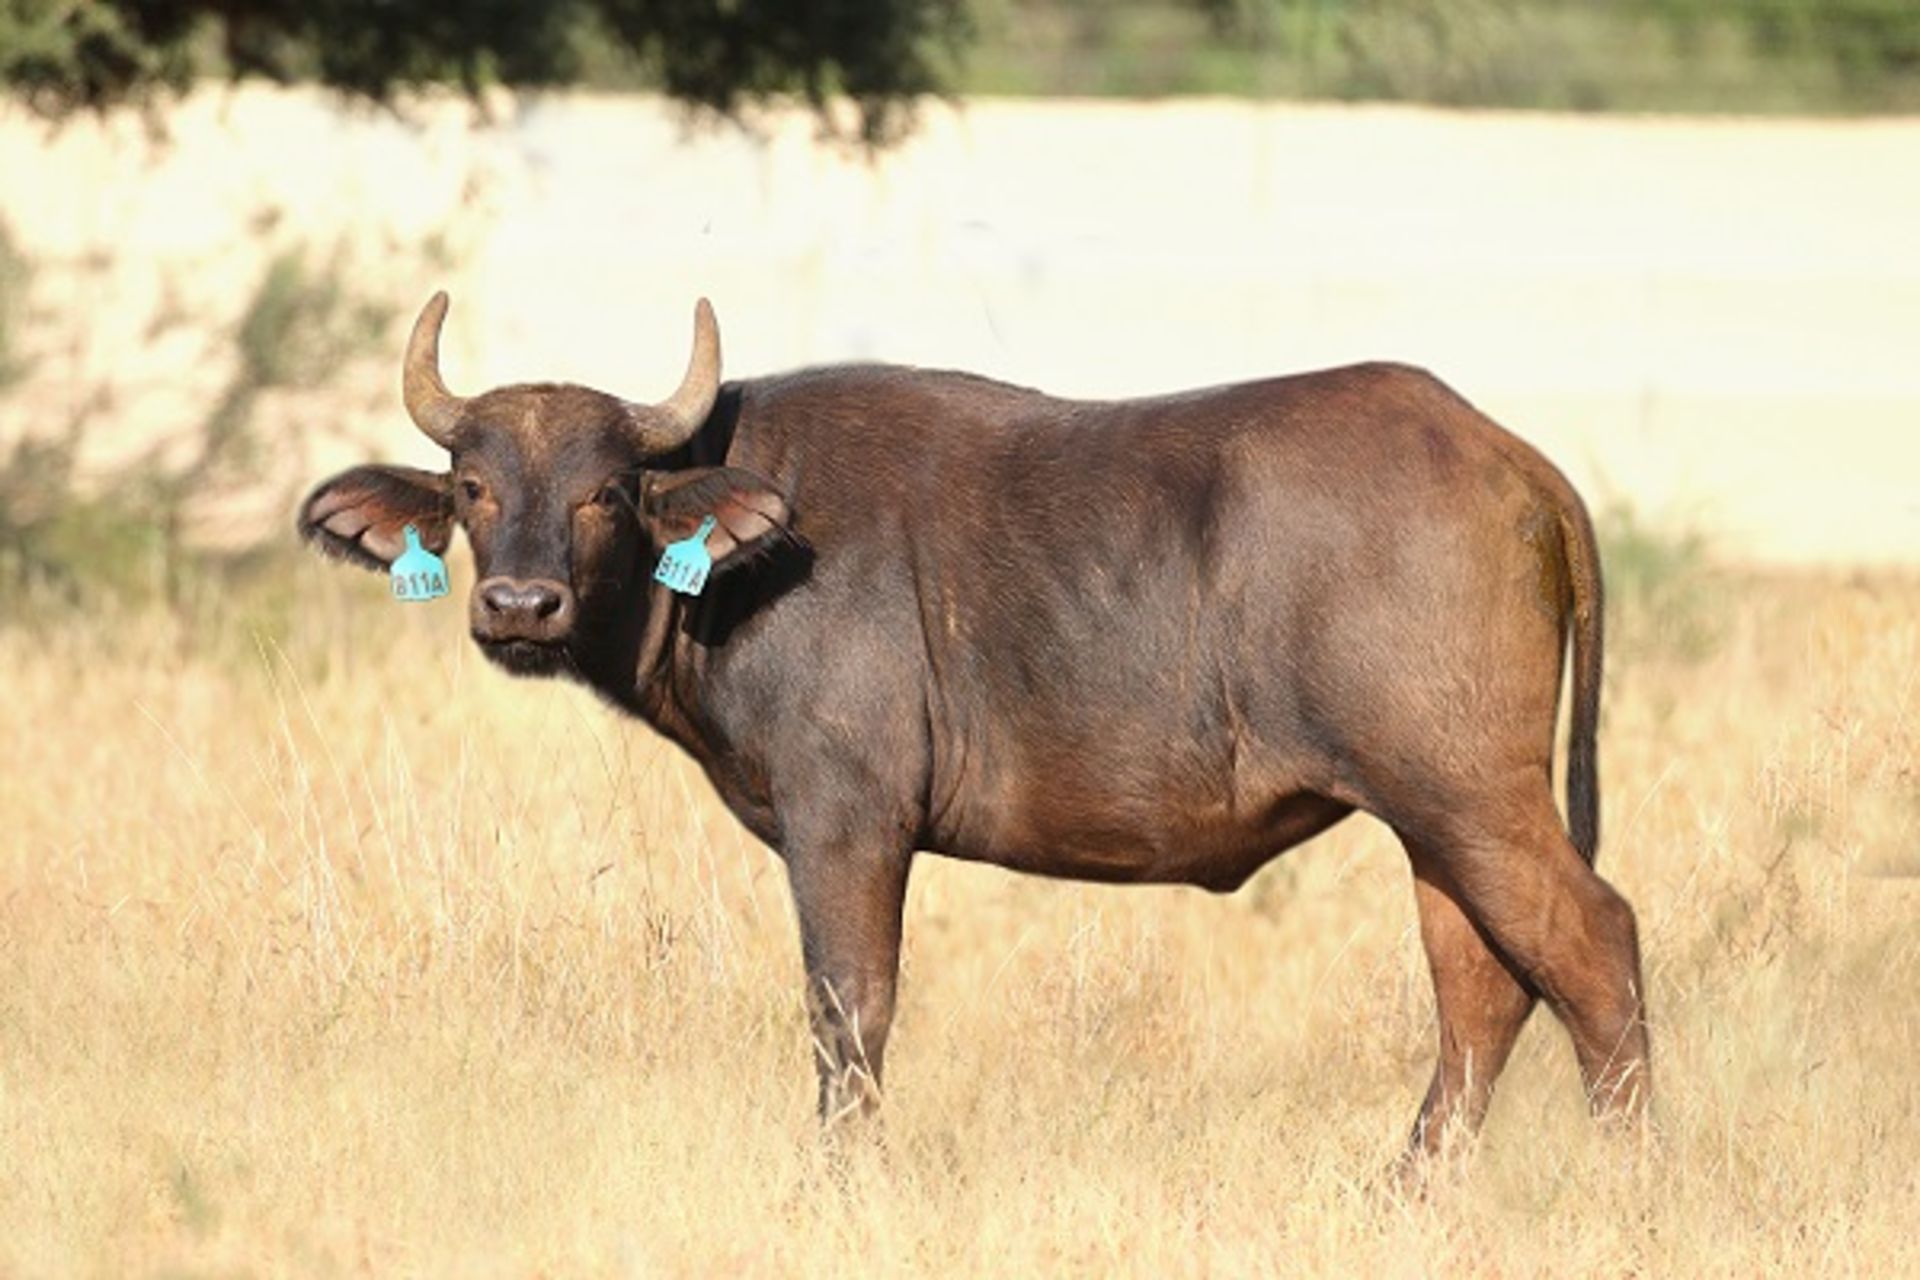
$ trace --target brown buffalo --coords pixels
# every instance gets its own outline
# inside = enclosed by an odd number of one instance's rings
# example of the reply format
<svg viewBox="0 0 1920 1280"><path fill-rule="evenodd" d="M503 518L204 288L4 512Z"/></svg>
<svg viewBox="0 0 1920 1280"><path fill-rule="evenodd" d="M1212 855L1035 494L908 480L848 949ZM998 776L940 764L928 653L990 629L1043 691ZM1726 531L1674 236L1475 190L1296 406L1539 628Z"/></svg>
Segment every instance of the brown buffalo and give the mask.
<svg viewBox="0 0 1920 1280"><path fill-rule="evenodd" d="M904 892L917 849L1053 876L1235 889L1271 859L1361 809L1391 825L1406 847L1439 1010L1439 1062L1413 1134L1416 1151L1476 1125L1525 1017L1543 996L1570 1030L1593 1108L1637 1117L1648 1102L1648 1055L1634 911L1592 868L1598 823L1595 739L1601 679L1601 586L1592 526L1577 493L1547 461L1423 371L1378 363L1136 401L1074 402L960 373L853 365L722 384L717 325L703 301L684 385L650 406L574 385L514 385L462 399L442 383L436 350L447 298L437 294L417 321L405 358L404 398L415 423L451 455L444 473L362 466L325 481L303 504L298 527L319 549L376 568L393 560L408 522L437 550L464 527L478 567L469 624L484 652L512 672L572 675L651 724L697 759L732 813L784 858L795 898L819 1052L822 1113L872 1105L892 1019ZM663 545L689 536L710 515L714 578L698 597L679 597L649 578ZM1573 667L1567 827L1550 782L1564 652Z"/></svg>

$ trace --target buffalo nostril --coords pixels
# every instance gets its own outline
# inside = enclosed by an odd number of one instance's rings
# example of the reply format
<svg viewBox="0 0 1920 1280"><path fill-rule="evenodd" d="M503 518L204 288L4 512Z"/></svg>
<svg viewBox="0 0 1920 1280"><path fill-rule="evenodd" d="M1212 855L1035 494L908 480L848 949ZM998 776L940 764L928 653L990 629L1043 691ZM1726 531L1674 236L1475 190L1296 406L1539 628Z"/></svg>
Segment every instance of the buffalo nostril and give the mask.
<svg viewBox="0 0 1920 1280"><path fill-rule="evenodd" d="M502 581L485 584L480 593L480 599L486 610L492 613L506 613L515 609L518 603L518 594L509 583Z"/></svg>
<svg viewBox="0 0 1920 1280"><path fill-rule="evenodd" d="M534 615L544 620L559 611L563 602L559 592L542 585L535 585L527 591Z"/></svg>

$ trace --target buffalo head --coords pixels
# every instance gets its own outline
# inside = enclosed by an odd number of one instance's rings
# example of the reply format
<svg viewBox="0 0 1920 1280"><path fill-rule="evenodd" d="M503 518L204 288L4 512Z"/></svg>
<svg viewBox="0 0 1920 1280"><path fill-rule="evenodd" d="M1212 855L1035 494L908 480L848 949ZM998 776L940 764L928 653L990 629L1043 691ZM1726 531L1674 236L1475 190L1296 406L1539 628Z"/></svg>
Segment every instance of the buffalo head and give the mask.
<svg viewBox="0 0 1920 1280"><path fill-rule="evenodd" d="M401 552L409 523L436 553L446 550L456 525L466 530L478 572L469 603L470 632L490 658L516 674L546 674L577 667L584 648L637 628L653 594L648 571L661 546L692 534L708 514L717 520L705 544L719 571L782 536L788 508L766 480L735 467L692 467L688 445L710 419L720 391L720 347L714 312L703 298L696 308L693 353L680 388L658 404L640 404L582 386L546 383L509 385L467 398L450 392L439 371L438 346L449 298L438 292L414 324L405 355L402 383L405 406L418 428L449 453L449 468L439 473L376 464L353 468L322 483L303 503L297 523L303 537L324 552L370 568L386 569Z"/></svg>

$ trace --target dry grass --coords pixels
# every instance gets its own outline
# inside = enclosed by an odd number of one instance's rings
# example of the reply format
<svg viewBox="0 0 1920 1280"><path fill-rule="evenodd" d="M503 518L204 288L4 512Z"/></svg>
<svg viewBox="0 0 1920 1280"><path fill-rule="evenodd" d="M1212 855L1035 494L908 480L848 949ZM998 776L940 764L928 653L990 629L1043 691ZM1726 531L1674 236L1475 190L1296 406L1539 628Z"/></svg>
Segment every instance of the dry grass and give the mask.
<svg viewBox="0 0 1920 1280"><path fill-rule="evenodd" d="M378 583L313 569L295 584L306 602L276 643L154 615L0 630L0 752L10 764L0 818L0 1274L1610 1274L1920 1274L1910 1210L1920 1199L1920 777L1920 582L1724 580L1707 653L1637 645L1616 669L1603 741L1609 831L1602 867L1640 907L1653 1003L1662 1144L1643 1161L1586 1123L1566 1035L1545 1015L1529 1027L1471 1169L1419 1204L1399 1201L1376 1178L1401 1141L1430 1068L1431 1010L1404 862L1382 830L1357 820L1273 866L1237 896L1051 883L926 859L916 873L884 1149L857 1148L837 1175L816 1142L792 921L779 864L734 827L689 765L576 690L510 683L471 654L449 609L411 611L377 602Z"/></svg>

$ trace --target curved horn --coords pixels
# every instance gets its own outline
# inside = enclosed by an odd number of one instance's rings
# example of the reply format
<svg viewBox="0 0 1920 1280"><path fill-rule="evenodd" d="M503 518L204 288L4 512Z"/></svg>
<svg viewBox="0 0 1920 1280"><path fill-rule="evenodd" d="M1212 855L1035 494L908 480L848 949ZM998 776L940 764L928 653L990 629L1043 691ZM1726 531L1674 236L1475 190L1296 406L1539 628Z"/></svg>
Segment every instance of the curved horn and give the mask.
<svg viewBox="0 0 1920 1280"><path fill-rule="evenodd" d="M715 403L720 381L721 359L719 333L713 309L707 298L700 298L696 305L693 349L683 381L673 395L654 407L630 406L633 437L643 453L653 455L670 451L685 443L705 422Z"/></svg>
<svg viewBox="0 0 1920 1280"><path fill-rule="evenodd" d="M452 434L466 403L464 398L453 395L442 380L438 366L439 337L449 304L447 292L439 291L428 301L413 326L404 359L402 388L405 407L416 425L430 438L443 447L451 449Z"/></svg>

